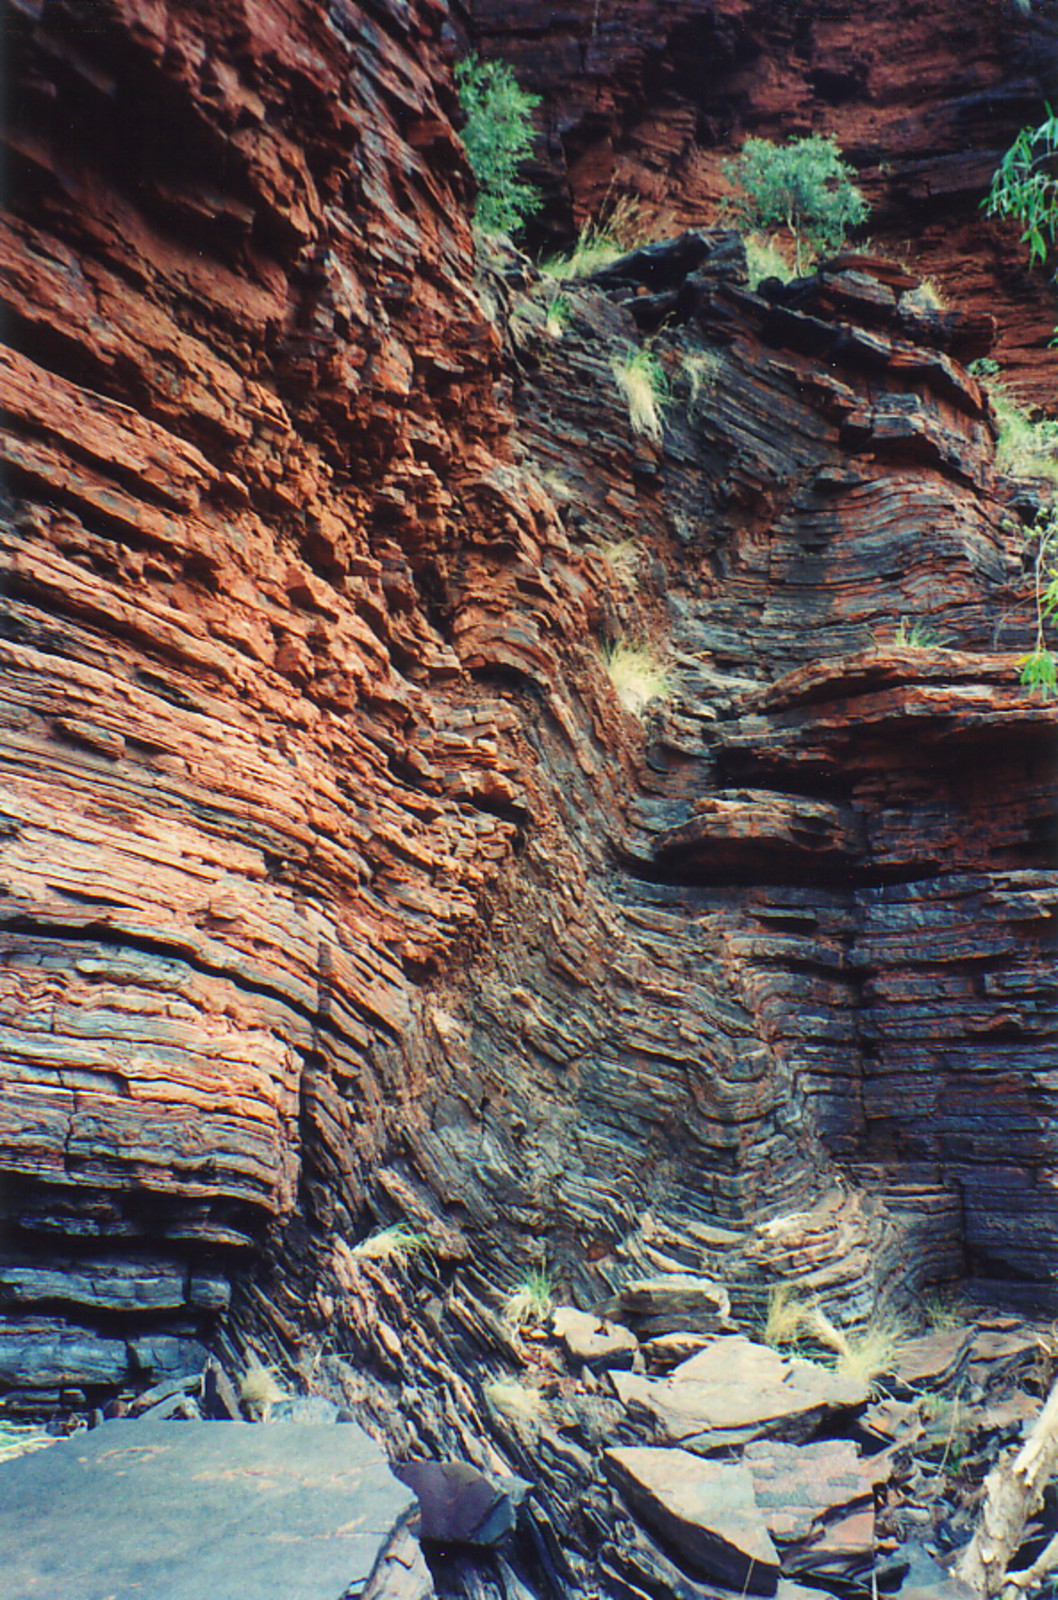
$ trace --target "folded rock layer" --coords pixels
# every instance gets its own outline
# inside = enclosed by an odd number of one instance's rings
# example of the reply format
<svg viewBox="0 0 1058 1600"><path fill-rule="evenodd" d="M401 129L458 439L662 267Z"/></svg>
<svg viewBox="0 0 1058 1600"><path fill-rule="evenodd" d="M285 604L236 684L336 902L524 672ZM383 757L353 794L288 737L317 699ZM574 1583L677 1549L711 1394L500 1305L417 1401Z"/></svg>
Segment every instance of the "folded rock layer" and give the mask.
<svg viewBox="0 0 1058 1600"><path fill-rule="evenodd" d="M954 1278L1037 1296L1055 1253L1052 711L1016 685L1016 658L1033 632L1021 532L1005 513L988 402L961 363L988 346L980 316L922 311L903 268L852 255L767 300L748 292L737 238L695 232L570 291L568 331L547 331L554 290L508 250L474 246L442 6L254 1L232 18L203 1L117 0L96 6L8 6L13 101L0 289L8 315L0 701L4 1083L0 1383L37 1390L82 1383L182 1370L228 1302L230 1279L288 1341L358 1321L393 1361L398 1336L362 1312L354 1242L378 1218L422 1229L442 1270L470 1258L502 1279L546 1253L582 1298L673 1262L752 1297L776 1274L869 1308L877 1289ZM621 709L602 650L627 635L667 656L671 697L640 720ZM651 338L670 385L662 447L632 429L614 364ZM900 616L930 620L952 648L931 652L893 642ZM261 1287L262 1260L288 1274Z"/></svg>

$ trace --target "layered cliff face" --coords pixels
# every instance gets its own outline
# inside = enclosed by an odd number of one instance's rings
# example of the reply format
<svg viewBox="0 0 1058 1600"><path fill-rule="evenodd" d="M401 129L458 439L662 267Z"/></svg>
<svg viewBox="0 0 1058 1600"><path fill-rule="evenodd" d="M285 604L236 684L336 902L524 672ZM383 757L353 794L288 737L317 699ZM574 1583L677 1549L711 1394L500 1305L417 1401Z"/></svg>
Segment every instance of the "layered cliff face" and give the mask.
<svg viewBox="0 0 1058 1600"><path fill-rule="evenodd" d="M768 301L748 292L736 237L693 234L569 290L565 332L547 326L556 291L510 251L474 253L442 6L110 3L7 6L14 105L0 283L8 312L3 719L4 1234L0 1381L14 1389L104 1384L195 1357L181 1339L210 1332L232 1289L293 1346L358 1337L395 1359L349 1268L348 1243L392 1217L425 1231L443 1275L470 1261L500 1284L541 1258L582 1298L658 1255L721 1271L747 1301L786 1272L864 1315L878 1294L966 1276L987 1292L1042 1293L1055 1247L1052 711L1016 686L1015 658L1032 632L1021 534L994 470L989 404L961 364L989 348L987 318L925 310L903 268L852 256ZM644 640L668 665L672 696L639 719L619 706L602 647ZM632 429L616 366L647 337L669 376L663 445ZM950 648L928 652L895 643L899 618L928 619Z"/></svg>
<svg viewBox="0 0 1058 1600"><path fill-rule="evenodd" d="M953 305L987 311L997 318L996 356L1024 400L1052 409L1056 367L1047 347L1055 321L1055 298L1044 273L1029 271L1017 228L986 222L978 209L1001 156L1022 126L1038 124L1058 89L1058 15L1048 0L1025 5L999 0L968 7L955 0L898 0L870 8L754 0L633 0L601 5L583 0L562 7L470 0L468 31L484 55L509 59L523 83L544 96L541 178L551 198L550 224L560 229L581 223L621 195L637 197L645 229L712 223L729 188L721 167L749 135L779 142L816 132L836 137L872 208L866 231L887 250L908 261Z"/></svg>

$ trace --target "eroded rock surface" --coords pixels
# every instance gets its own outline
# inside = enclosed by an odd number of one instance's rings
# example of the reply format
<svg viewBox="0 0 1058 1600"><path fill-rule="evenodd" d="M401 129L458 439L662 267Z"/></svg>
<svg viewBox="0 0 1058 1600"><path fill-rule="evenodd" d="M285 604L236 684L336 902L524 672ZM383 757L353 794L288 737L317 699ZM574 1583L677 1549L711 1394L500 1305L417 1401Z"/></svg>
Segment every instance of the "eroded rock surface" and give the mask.
<svg viewBox="0 0 1058 1600"><path fill-rule="evenodd" d="M1022 540L995 472L990 404L962 363L989 347L980 315L924 310L907 271L855 254L766 299L747 290L736 236L694 232L565 290L570 317L560 338L546 327L555 289L508 250L474 252L441 7L248 5L236 33L213 7L118 0L97 9L8 6L16 99L0 283L13 341L2 366L10 507L3 529L3 1222L14 1256L1 1277L3 1383L35 1404L184 1370L236 1291L236 1319L299 1355L352 1350L365 1370L411 1375L391 1426L437 1454L461 1447L486 1468L483 1415L511 1415L436 1371L435 1338L519 1349L494 1300L540 1259L584 1305L655 1271L721 1277L743 1311L787 1276L865 1316L876 1298L966 1276L980 1292L1032 1299L1048 1291L1058 1229L1054 1155L1053 710L1017 686L1016 659L1033 634ZM645 638L668 661L672 695L642 721L623 711L605 671L602 645ZM633 430L613 364L649 337L671 385L662 446ZM354 1245L377 1220L400 1219L429 1249L436 1290L410 1309L399 1277ZM932 652L895 643L899 617L929 620L949 646ZM559 1440L549 1468L561 1485L585 1464Z"/></svg>

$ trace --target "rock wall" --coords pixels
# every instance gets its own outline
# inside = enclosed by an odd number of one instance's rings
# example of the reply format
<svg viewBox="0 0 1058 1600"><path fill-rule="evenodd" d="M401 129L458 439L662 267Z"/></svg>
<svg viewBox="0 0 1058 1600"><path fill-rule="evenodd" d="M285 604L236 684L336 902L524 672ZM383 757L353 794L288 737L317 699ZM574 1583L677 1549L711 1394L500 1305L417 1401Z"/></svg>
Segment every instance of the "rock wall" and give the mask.
<svg viewBox="0 0 1058 1600"><path fill-rule="evenodd" d="M712 224L729 187L721 168L748 135L782 141L815 132L836 137L872 208L866 230L884 249L910 261L950 304L994 314L999 328L994 355L1021 398L1053 412L1057 364L1047 348L1056 319L1055 295L1042 271L1029 272L1018 228L984 221L978 208L1001 156L1022 126L1038 124L1058 90L1058 14L1051 0L988 0L969 8L955 0L895 0L868 9L771 0L584 0L562 7L469 0L468 35L484 55L509 59L522 83L544 95L540 177L552 199L547 221L560 238L619 195L636 196L647 229Z"/></svg>
<svg viewBox="0 0 1058 1600"><path fill-rule="evenodd" d="M4 1061L0 1385L36 1394L180 1367L237 1293L292 1346L356 1329L392 1362L391 1336L355 1297L347 1251L375 1222L397 1218L426 1233L444 1274L469 1261L501 1285L543 1257L582 1300L658 1258L721 1270L745 1298L790 1271L860 1316L879 1293L957 1277L1039 1293L1055 1237L1050 711L1016 687L1014 660L1031 632L1019 533L1004 516L987 401L959 363L989 348L982 317L924 311L902 269L852 257L772 302L747 293L737 239L694 235L571 292L568 331L547 331L555 290L509 251L475 261L443 6L252 0L230 7L149 0L7 5L13 82L0 286L7 312L2 720ZM613 362L664 325L656 343L673 391L662 447L632 429ZM669 660L672 698L639 720L617 702L601 646L646 638ZM935 654L894 645L898 617L928 618L957 649Z"/></svg>

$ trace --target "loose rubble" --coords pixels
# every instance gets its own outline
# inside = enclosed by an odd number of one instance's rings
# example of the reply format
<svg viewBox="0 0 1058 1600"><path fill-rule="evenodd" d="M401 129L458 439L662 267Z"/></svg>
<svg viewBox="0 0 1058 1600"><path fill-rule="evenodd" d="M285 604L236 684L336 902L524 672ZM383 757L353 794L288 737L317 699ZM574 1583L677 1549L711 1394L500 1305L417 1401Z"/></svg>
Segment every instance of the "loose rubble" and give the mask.
<svg viewBox="0 0 1058 1600"><path fill-rule="evenodd" d="M240 1379L211 1358L200 1373L162 1381L108 1405L126 1418L124 1438L154 1446L172 1424L220 1417L211 1448L224 1457L224 1438L243 1439L247 1412L286 1442L293 1431L318 1442L337 1424L359 1421L386 1447L394 1477L417 1497L416 1514L399 1520L404 1540L420 1541L425 1559L391 1550L379 1567L378 1594L390 1600L423 1600L427 1593L478 1600L499 1583L523 1597L574 1597L600 1591L616 1600L724 1600L749 1593L800 1600L798 1585L846 1600L878 1593L914 1600L967 1600L973 1592L952 1573L977 1524L985 1476L1039 1419L1056 1352L1049 1328L987 1314L939 1331L894 1336L885 1367L868 1380L834 1371L833 1358L770 1348L725 1311L725 1329L700 1332L701 1348L658 1378L643 1373L645 1353L658 1342L652 1311L644 1323L641 1282L607 1318L563 1304L513 1337L465 1283L450 1302L477 1308L478 1350L463 1350L443 1303L431 1356L433 1390L421 1390L418 1416L405 1373L403 1435L384 1401L386 1386L367 1387L345 1363L323 1359L304 1392L253 1357ZM79 1431L103 1423L100 1410L59 1414L50 1426L74 1439L25 1465L0 1459L0 1489L30 1471L43 1505L59 1491L66 1461L107 1461L106 1450L86 1440L115 1437ZM470 1384L491 1398L465 1436L465 1457L430 1455L435 1420ZM1031 1554L1054 1533L1056 1507L1047 1500L1022 1540ZM401 1297L412 1283L375 1264L370 1273ZM10 1429L9 1433L40 1449L40 1429ZM423 1358L408 1344L413 1368Z"/></svg>

